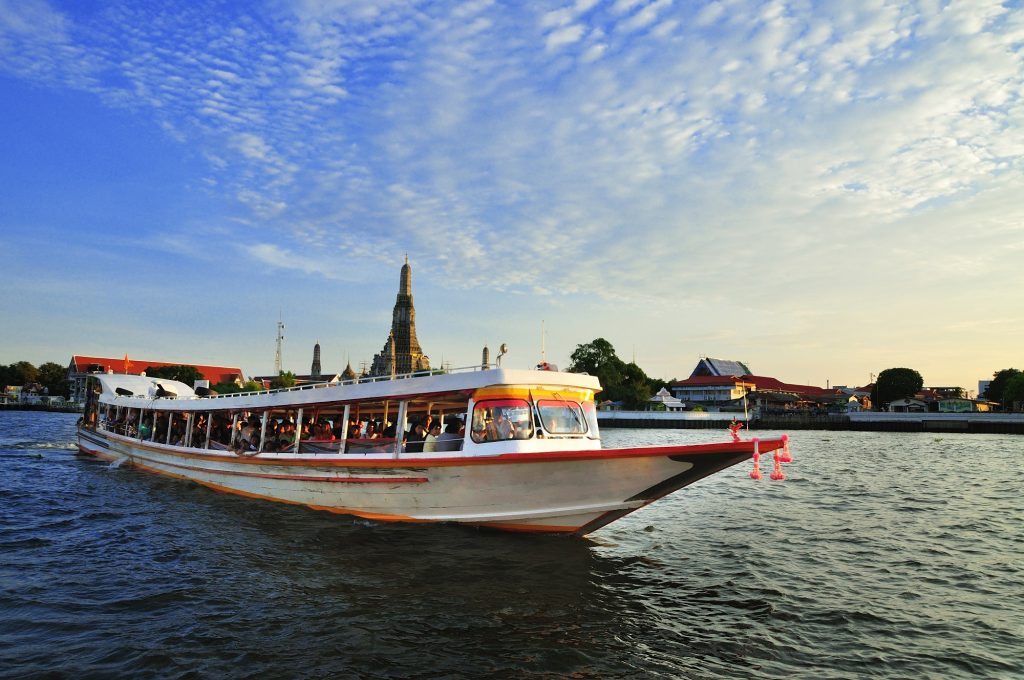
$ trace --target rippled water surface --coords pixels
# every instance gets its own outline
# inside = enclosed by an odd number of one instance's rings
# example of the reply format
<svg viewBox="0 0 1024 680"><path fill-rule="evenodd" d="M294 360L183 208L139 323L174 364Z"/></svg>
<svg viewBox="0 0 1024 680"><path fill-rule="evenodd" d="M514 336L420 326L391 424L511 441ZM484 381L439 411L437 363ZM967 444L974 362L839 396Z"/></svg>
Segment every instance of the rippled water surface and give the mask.
<svg viewBox="0 0 1024 680"><path fill-rule="evenodd" d="M667 678L1024 677L1024 439L1019 436L792 432L795 459L784 482L749 480L748 465L733 467L582 539L515 535L460 527L378 524L229 495L75 455L73 414L0 411L0 678L316 678L349 677L386 678L484 677ZM605 445L725 440L725 432L606 429Z"/></svg>

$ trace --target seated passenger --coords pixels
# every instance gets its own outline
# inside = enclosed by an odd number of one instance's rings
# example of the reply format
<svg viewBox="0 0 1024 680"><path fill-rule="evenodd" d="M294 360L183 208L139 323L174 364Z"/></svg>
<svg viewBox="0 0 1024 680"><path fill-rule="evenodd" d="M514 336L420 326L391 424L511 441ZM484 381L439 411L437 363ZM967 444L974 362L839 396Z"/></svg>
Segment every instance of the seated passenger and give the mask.
<svg viewBox="0 0 1024 680"><path fill-rule="evenodd" d="M438 451L439 436L441 433L441 425L439 421L435 421L431 423L424 442L422 451L426 453L432 453Z"/></svg>
<svg viewBox="0 0 1024 680"><path fill-rule="evenodd" d="M507 417L503 409L495 409L491 420L488 425L487 432L487 441L498 441L511 439L514 433L514 429L511 422Z"/></svg>
<svg viewBox="0 0 1024 680"><path fill-rule="evenodd" d="M458 451L461 447L461 441L464 436L460 434L461 422L454 418L449 420L445 427L444 432L439 435L435 450L440 452L447 451Z"/></svg>
<svg viewBox="0 0 1024 680"><path fill-rule="evenodd" d="M406 437L406 441L405 452L418 453L423 452L423 446L427 434L423 421L417 421L409 432Z"/></svg>

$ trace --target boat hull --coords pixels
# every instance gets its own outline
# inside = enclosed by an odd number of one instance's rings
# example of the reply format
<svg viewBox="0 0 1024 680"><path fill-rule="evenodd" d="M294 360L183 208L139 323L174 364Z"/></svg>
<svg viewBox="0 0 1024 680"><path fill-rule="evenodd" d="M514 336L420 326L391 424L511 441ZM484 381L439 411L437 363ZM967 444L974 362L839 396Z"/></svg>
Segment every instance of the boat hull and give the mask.
<svg viewBox="0 0 1024 680"><path fill-rule="evenodd" d="M225 492L382 521L462 523L518 531L585 535L662 497L707 476L750 458L755 447L752 441L700 445L498 454L493 456L429 456L388 458L336 455L324 456L263 454L249 458L221 452L155 444L103 431L83 430L79 432L79 451L110 461L121 461L157 474L188 480ZM783 440L760 441L761 454L783 447Z"/></svg>

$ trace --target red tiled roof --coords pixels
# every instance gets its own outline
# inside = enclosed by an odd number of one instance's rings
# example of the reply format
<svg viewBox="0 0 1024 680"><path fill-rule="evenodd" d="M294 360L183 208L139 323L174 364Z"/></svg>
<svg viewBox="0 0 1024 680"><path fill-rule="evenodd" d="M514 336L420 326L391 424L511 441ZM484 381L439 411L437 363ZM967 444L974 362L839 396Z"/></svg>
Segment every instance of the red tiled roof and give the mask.
<svg viewBox="0 0 1024 680"><path fill-rule="evenodd" d="M831 397L839 394L839 390L821 388L821 387L785 383L774 378L763 376L745 375L743 376L701 376L688 378L680 381L674 381L669 385L676 386L696 386L729 385L740 383L754 384L756 390L766 391L789 392L808 397Z"/></svg>
<svg viewBox="0 0 1024 680"><path fill-rule="evenodd" d="M822 388L817 386L803 385L784 383L774 378L759 376L744 376L745 380L755 383L758 390L767 390L789 392L795 393L802 396L815 397L832 397L842 393L839 390Z"/></svg>
<svg viewBox="0 0 1024 680"><path fill-rule="evenodd" d="M236 379L244 376L240 368L192 364L184 364L180 362L164 362L139 359L133 359L127 356L121 359L73 355L71 362L72 366L76 372L84 372L92 365L101 365L105 371L111 371L124 374L132 373L136 374L140 373L150 366L157 368L167 366L187 365L194 366L202 375L204 379L209 380L211 384L226 382L232 382Z"/></svg>

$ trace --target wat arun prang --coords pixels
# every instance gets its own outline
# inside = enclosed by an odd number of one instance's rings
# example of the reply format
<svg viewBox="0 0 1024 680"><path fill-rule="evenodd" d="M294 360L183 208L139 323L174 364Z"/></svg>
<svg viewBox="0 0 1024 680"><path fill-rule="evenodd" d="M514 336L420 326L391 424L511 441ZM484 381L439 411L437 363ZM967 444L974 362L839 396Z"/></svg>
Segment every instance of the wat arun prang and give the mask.
<svg viewBox="0 0 1024 680"><path fill-rule="evenodd" d="M382 351L374 356L369 376L385 376L406 374L418 371L430 370L429 359L423 353L416 335L415 322L415 312L411 287L411 270L407 257L401 270L400 285L393 312L392 328Z"/></svg>

